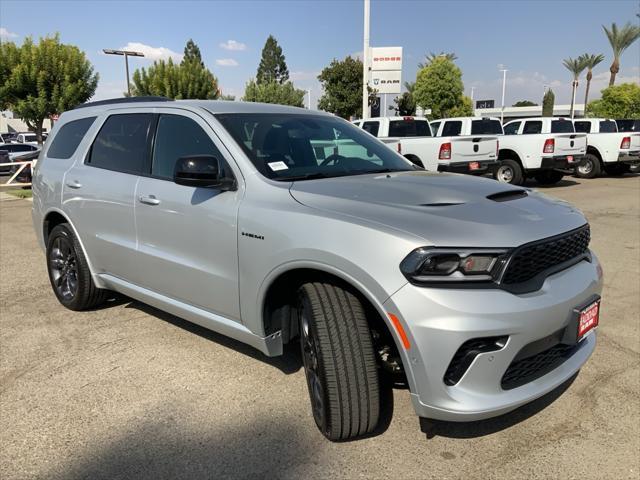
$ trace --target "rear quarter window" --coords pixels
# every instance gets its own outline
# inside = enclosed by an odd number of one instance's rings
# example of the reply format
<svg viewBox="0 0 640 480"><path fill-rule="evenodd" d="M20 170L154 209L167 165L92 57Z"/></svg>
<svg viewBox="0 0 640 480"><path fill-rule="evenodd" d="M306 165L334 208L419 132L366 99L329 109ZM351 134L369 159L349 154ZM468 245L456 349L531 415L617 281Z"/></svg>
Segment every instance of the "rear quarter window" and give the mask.
<svg viewBox="0 0 640 480"><path fill-rule="evenodd" d="M88 117L82 119L71 121L65 124L60 128L47 152L47 157L61 159L69 159L74 153L88 130L97 117Z"/></svg>
<svg viewBox="0 0 640 480"><path fill-rule="evenodd" d="M503 130L500 121L496 120L486 119L480 120L472 120L471 133L473 135L503 135Z"/></svg>
<svg viewBox="0 0 640 480"><path fill-rule="evenodd" d="M576 133L572 122L567 120L552 120L551 125L551 133Z"/></svg>
<svg viewBox="0 0 640 480"><path fill-rule="evenodd" d="M600 121L599 124L599 129L600 133L616 133L617 131L617 126L615 122L610 120L606 121Z"/></svg>
<svg viewBox="0 0 640 480"><path fill-rule="evenodd" d="M459 136L461 132L462 122L460 121L446 121L443 127L442 136Z"/></svg>
<svg viewBox="0 0 640 480"><path fill-rule="evenodd" d="M406 137L427 136L431 136L431 131L427 121L417 120L392 120L389 125L389 137Z"/></svg>

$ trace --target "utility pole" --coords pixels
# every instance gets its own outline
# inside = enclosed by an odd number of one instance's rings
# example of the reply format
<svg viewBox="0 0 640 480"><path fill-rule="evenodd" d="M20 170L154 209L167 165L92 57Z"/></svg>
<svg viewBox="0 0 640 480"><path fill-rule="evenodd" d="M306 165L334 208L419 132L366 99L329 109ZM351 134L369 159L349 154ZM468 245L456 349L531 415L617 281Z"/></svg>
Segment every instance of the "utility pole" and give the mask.
<svg viewBox="0 0 640 480"><path fill-rule="evenodd" d="M368 93L369 69L369 47L370 25L369 21L370 19L370 0L364 0L364 37L363 60L363 81L362 104L362 119L367 119L369 116Z"/></svg>
<svg viewBox="0 0 640 480"><path fill-rule="evenodd" d="M472 113L475 117L475 111L474 96L475 86L472 86L471 88L471 92L470 97L472 105Z"/></svg>
<svg viewBox="0 0 640 480"><path fill-rule="evenodd" d="M502 95L501 108L501 123L505 122L504 121L505 96L506 86L506 74L508 70L504 69L504 65L500 64L498 66L500 70L503 74Z"/></svg>
<svg viewBox="0 0 640 480"><path fill-rule="evenodd" d="M109 49L103 49L103 53L110 55L117 55L124 56L125 60L126 79L128 96L131 96L129 75L128 56L144 57L144 54L142 52L132 51L119 50Z"/></svg>
<svg viewBox="0 0 640 480"><path fill-rule="evenodd" d="M308 109L311 110L311 89L309 89L307 90L308 98Z"/></svg>

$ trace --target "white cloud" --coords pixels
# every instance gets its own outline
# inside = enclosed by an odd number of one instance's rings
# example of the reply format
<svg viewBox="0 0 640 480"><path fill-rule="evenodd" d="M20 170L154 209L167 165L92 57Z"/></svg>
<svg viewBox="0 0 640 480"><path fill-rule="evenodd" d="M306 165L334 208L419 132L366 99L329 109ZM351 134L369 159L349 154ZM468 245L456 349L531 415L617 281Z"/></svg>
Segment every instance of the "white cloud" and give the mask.
<svg viewBox="0 0 640 480"><path fill-rule="evenodd" d="M246 44L239 42L235 40L228 40L225 42L223 42L219 44L220 47L226 50L235 51L243 51L247 48Z"/></svg>
<svg viewBox="0 0 640 480"><path fill-rule="evenodd" d="M9 31L5 28L4 27L0 27L0 38L3 39L10 39L17 38L18 34Z"/></svg>
<svg viewBox="0 0 640 480"><path fill-rule="evenodd" d="M176 61L181 61L183 55L173 51L165 47L154 47L138 42L130 42L119 49L124 50L128 50L140 52L144 54L146 58L153 61L158 60L166 60L170 58Z"/></svg>
<svg viewBox="0 0 640 480"><path fill-rule="evenodd" d="M234 67L239 65L237 61L233 59L229 58L225 58L227 59L216 59L216 63L218 66L229 67Z"/></svg>

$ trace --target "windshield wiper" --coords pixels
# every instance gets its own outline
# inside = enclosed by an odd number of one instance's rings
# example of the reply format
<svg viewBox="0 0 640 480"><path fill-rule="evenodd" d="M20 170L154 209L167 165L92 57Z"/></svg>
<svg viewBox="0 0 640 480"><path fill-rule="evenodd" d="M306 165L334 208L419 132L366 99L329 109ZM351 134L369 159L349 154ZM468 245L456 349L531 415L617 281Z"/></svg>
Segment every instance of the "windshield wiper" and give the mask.
<svg viewBox="0 0 640 480"><path fill-rule="evenodd" d="M317 173L312 173L294 176L287 176L274 178L274 180L281 181L294 181L307 180L325 178L329 178L341 175L332 175L324 173L316 172Z"/></svg>

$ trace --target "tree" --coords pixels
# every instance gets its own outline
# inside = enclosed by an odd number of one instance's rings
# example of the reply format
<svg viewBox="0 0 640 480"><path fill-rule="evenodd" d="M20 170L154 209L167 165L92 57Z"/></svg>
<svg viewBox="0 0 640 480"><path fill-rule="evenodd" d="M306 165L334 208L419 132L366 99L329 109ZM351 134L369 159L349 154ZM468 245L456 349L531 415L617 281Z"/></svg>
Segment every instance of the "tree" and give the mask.
<svg viewBox="0 0 640 480"><path fill-rule="evenodd" d="M162 96L175 99L217 99L220 94L217 78L205 67L202 61L199 48L190 39L185 48L185 56L180 64L174 63L172 59L155 61L153 65L147 69L142 68L134 72L132 94L134 96Z"/></svg>
<svg viewBox="0 0 640 480"><path fill-rule="evenodd" d="M640 118L640 86L634 83L625 83L617 86L611 86L606 88L601 91L601 99L593 101L588 104L587 111L590 116L609 118Z"/></svg>
<svg viewBox="0 0 640 480"><path fill-rule="evenodd" d="M528 100L521 100L512 105L514 107L523 107L538 106L538 104Z"/></svg>
<svg viewBox="0 0 640 480"><path fill-rule="evenodd" d="M440 58L438 57L445 58L453 62L458 59L457 55L454 52L446 53L442 51L438 54L434 53L435 52L431 52L425 56L425 63L418 63L418 69L420 70L431 64L435 58Z"/></svg>
<svg viewBox="0 0 640 480"><path fill-rule="evenodd" d="M544 94L542 105L542 117L552 117L553 115L554 108L555 96L551 88Z"/></svg>
<svg viewBox="0 0 640 480"><path fill-rule="evenodd" d="M220 100L231 101L235 101L235 96L233 95L226 94L222 94L217 98Z"/></svg>
<svg viewBox="0 0 640 480"><path fill-rule="evenodd" d="M251 79L246 85L243 101L250 102L257 102L286 105L300 107L304 107L304 100L305 90L296 89L290 81L282 84L275 81L267 83L259 83L255 80Z"/></svg>
<svg viewBox="0 0 640 480"><path fill-rule="evenodd" d="M573 77L572 86L572 95L570 111L570 116L573 120L574 116L574 108L576 93L578 85L578 81L579 77L584 70L587 66L584 57L579 57L576 59L570 58L563 60L563 64L571 73Z"/></svg>
<svg viewBox="0 0 640 480"><path fill-rule="evenodd" d="M431 118L436 119L450 116L450 111L464 109L466 102L463 97L464 86L462 80L462 72L452 61L443 56L438 56L429 65L418 72L413 94L416 104L424 108L431 108Z"/></svg>
<svg viewBox="0 0 640 480"><path fill-rule="evenodd" d="M277 41L271 34L269 36L262 51L262 57L257 72L256 79L256 83L261 84L266 84L272 82L283 84L289 79L289 73L282 50Z"/></svg>
<svg viewBox="0 0 640 480"><path fill-rule="evenodd" d="M587 106L590 86L593 76L592 72L595 67L604 60L604 56L601 54L585 54L580 57L586 66L587 72L586 78L587 82L586 85L584 105Z"/></svg>
<svg viewBox="0 0 640 480"><path fill-rule="evenodd" d="M394 98L395 106L389 106L389 110L395 110L395 114L401 116L410 116L415 115L416 111L416 105L412 95L410 92L405 92L399 96Z"/></svg>
<svg viewBox="0 0 640 480"><path fill-rule="evenodd" d="M471 98L467 96L462 96L460 103L451 109L447 113L447 117L464 117L473 116L473 102Z"/></svg>
<svg viewBox="0 0 640 480"><path fill-rule="evenodd" d="M199 48L191 38L187 43L184 50L184 54L182 64L193 62L198 63L204 69L204 64L202 60L201 53Z"/></svg>
<svg viewBox="0 0 640 480"><path fill-rule="evenodd" d="M38 143L42 144L43 123L45 119L60 113L88 100L95 92L99 78L84 53L74 46L60 43L59 34L55 36L40 38L37 45L28 36L19 48L13 42L0 43L0 109L11 109L16 116L22 118L30 130L35 132Z"/></svg>
<svg viewBox="0 0 640 480"><path fill-rule="evenodd" d="M348 56L342 61L334 59L328 66L323 69L318 77L323 89L323 94L318 102L318 108L330 112L347 119L354 116L362 117L362 100L363 82L362 78L363 64L359 59Z"/></svg>
<svg viewBox="0 0 640 480"><path fill-rule="evenodd" d="M640 27L633 25L629 22L619 30L616 23L612 23L611 30L602 25L613 51L613 61L610 67L610 76L609 87L614 85L616 76L620 69L620 58L623 52L640 37Z"/></svg>

